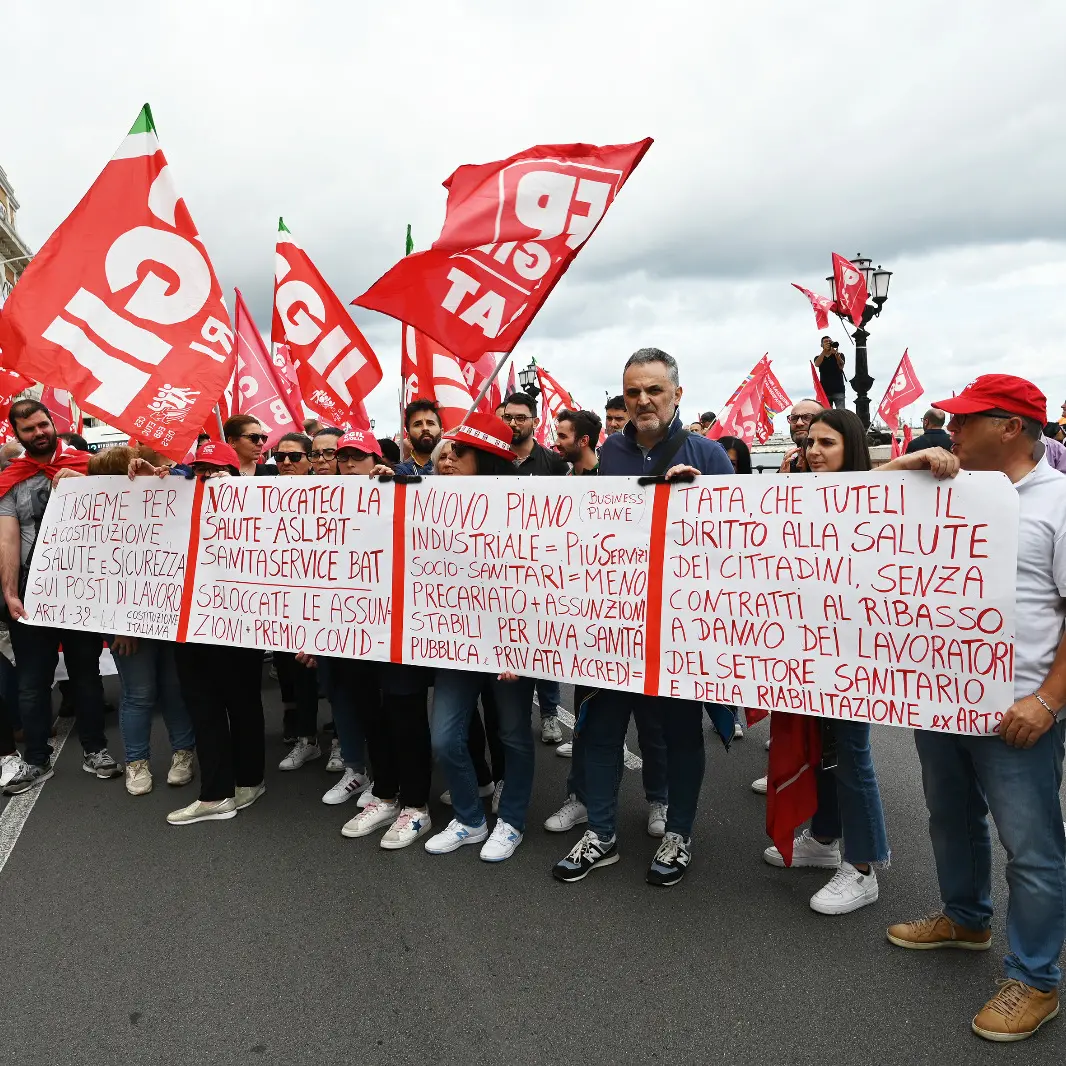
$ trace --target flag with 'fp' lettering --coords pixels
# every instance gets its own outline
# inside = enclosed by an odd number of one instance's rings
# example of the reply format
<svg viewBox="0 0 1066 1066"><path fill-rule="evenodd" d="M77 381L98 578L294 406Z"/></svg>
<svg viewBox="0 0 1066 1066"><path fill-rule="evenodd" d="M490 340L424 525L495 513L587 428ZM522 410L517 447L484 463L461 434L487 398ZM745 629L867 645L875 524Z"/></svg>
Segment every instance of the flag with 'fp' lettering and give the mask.
<svg viewBox="0 0 1066 1066"><path fill-rule="evenodd" d="M6 367L71 393L82 412L98 418L179 461L209 417L233 370L233 336L220 285L187 208L176 189L149 108L146 104L125 139L85 196L30 263L6 303L0 325L0 347Z"/></svg>
<svg viewBox="0 0 1066 1066"><path fill-rule="evenodd" d="M583 144L536 146L502 161L460 167L447 179L448 205L442 234L430 249L406 256L352 303L381 312L421 330L460 359L475 362L487 352L510 353L553 288L602 219L621 188L652 143L647 139L632 144L601 147Z"/></svg>
<svg viewBox="0 0 1066 1066"><path fill-rule="evenodd" d="M850 317L854 325L860 326L867 302L868 293L864 275L853 263L837 253L832 253L834 281L836 292L836 306L840 314Z"/></svg>
<svg viewBox="0 0 1066 1066"><path fill-rule="evenodd" d="M890 430L895 430L899 414L902 409L924 396L924 390L917 378L909 356L909 349L906 350L878 409L878 413Z"/></svg>

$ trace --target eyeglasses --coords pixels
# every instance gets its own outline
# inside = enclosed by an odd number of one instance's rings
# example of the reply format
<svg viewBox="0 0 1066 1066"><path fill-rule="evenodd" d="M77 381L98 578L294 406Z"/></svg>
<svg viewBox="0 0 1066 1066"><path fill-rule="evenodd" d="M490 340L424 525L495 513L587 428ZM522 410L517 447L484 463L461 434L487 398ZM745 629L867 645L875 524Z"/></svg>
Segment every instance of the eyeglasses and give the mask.
<svg viewBox="0 0 1066 1066"><path fill-rule="evenodd" d="M300 451L281 452L276 454L276 461L278 464L285 463L290 463L294 464L303 461L307 459L307 453Z"/></svg>
<svg viewBox="0 0 1066 1066"><path fill-rule="evenodd" d="M320 450L312 450L309 454L311 459L320 459L324 458L331 461L336 456L337 450L335 449L322 449Z"/></svg>
<svg viewBox="0 0 1066 1066"><path fill-rule="evenodd" d="M790 415L787 418L787 422L792 425L801 424L810 424L816 415L812 414L806 415L801 414L797 415Z"/></svg>
<svg viewBox="0 0 1066 1066"><path fill-rule="evenodd" d="M532 416L526 415L505 414L502 416L503 422L512 423L519 425L532 421Z"/></svg>
<svg viewBox="0 0 1066 1066"><path fill-rule="evenodd" d="M246 439L256 444L262 445L268 441L268 435L252 433L253 434L242 434L240 435L242 439Z"/></svg>

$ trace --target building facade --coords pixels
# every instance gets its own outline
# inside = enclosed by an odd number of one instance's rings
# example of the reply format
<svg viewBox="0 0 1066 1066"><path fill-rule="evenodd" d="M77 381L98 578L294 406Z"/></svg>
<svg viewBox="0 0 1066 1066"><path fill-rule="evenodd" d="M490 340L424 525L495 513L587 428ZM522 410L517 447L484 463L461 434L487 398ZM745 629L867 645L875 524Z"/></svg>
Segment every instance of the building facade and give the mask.
<svg viewBox="0 0 1066 1066"><path fill-rule="evenodd" d="M32 252L19 235L16 228L16 218L19 206L9 179L2 167L0 167L0 307L5 302L16 281L29 261Z"/></svg>

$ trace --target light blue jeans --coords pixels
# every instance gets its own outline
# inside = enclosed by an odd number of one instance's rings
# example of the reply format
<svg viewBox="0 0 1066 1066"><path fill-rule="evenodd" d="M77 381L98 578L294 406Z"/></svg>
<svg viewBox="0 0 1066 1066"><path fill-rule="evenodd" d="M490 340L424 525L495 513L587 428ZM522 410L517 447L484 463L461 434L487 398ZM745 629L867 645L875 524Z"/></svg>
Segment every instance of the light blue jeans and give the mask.
<svg viewBox="0 0 1066 1066"><path fill-rule="evenodd" d="M156 705L160 708L173 751L193 749L195 745L194 729L180 690L172 642L138 638L137 649L132 655L113 654L122 689L119 713L120 728L127 762L148 759L150 755L150 739L153 713Z"/></svg>
<svg viewBox="0 0 1066 1066"><path fill-rule="evenodd" d="M1012 748L997 736L962 736L930 731L915 731L915 743L921 763L931 837L945 915L968 929L983 930L990 927L993 912L991 893L992 848L988 817L990 812L1007 855L1006 874L1009 896L1006 927L1009 951L1004 960L1005 975L1043 991L1055 990L1061 979L1059 959L1066 936L1066 846L1059 793L1062 779L1066 722L1059 722L1030 749Z"/></svg>

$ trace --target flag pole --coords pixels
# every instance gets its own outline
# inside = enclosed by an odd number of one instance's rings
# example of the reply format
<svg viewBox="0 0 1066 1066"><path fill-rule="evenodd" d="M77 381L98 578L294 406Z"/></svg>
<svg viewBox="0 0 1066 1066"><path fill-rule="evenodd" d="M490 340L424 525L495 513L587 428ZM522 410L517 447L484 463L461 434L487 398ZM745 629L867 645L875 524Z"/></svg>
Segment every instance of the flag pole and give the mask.
<svg viewBox="0 0 1066 1066"><path fill-rule="evenodd" d="M471 407L461 421L459 426L465 425L468 419L477 409L487 394L490 388L504 367L510 359L514 351L503 354L503 358L499 360L491 375L485 381L480 391L474 401Z"/></svg>

